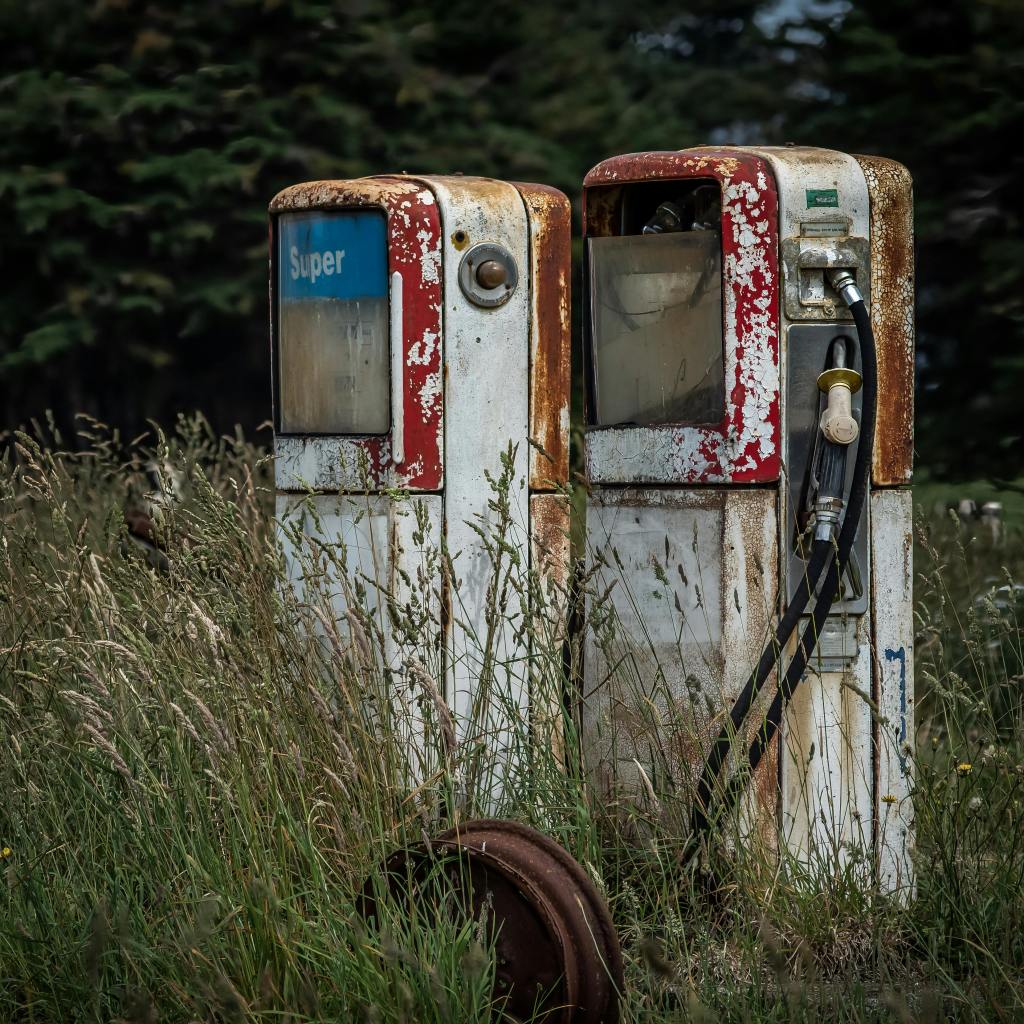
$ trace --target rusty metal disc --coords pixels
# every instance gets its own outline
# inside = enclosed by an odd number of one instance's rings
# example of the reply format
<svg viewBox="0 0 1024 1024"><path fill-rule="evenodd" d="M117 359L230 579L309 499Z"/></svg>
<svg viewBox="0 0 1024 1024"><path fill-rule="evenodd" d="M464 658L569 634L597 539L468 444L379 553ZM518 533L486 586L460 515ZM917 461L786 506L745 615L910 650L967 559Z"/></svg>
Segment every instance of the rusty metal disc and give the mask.
<svg viewBox="0 0 1024 1024"><path fill-rule="evenodd" d="M535 1020L550 1024L618 1024L618 998L623 986L622 962L617 936L606 904L583 869L560 844L527 826L506 820L483 819L466 822L431 839L429 851L425 846L393 855L385 864L389 889L412 896L407 887L419 885L438 866L463 895L462 910L487 923L496 954L495 995L507 1020ZM362 909L365 916L373 916L375 901L368 882Z"/></svg>

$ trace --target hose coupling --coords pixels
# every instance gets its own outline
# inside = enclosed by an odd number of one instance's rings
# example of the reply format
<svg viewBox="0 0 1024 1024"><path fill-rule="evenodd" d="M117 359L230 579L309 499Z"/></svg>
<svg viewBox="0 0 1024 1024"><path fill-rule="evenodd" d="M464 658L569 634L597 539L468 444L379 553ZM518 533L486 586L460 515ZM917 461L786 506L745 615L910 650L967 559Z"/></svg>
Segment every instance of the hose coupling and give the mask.
<svg viewBox="0 0 1024 1024"><path fill-rule="evenodd" d="M833 289L837 292L848 307L859 301L863 301L863 297L850 270L839 268L826 270L829 283Z"/></svg>
<svg viewBox="0 0 1024 1024"><path fill-rule="evenodd" d="M842 498L834 497L819 497L814 503L815 523L815 530L814 537L815 541L832 541L838 531L844 507L844 502Z"/></svg>

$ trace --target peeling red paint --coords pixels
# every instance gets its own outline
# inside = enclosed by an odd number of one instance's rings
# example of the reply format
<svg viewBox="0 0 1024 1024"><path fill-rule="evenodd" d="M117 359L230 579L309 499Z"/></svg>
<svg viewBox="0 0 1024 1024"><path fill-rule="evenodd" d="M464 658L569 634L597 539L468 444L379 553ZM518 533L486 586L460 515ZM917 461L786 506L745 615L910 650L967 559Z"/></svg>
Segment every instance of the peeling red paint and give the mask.
<svg viewBox="0 0 1024 1024"><path fill-rule="evenodd" d="M588 436L588 469L592 478L625 483L662 482L684 483L767 482L779 479L781 460L779 337L778 206L776 186L766 159L738 150L708 148L674 152L650 152L615 157L598 164L584 180L584 232L592 235L610 232L612 220L601 197L606 191L619 195L623 184L642 181L701 178L717 180L722 190L722 217L725 359L728 388L725 417L719 425L674 425L592 429Z"/></svg>
<svg viewBox="0 0 1024 1024"><path fill-rule="evenodd" d="M401 465L393 466L391 435L346 438L365 459L368 488L400 487L415 491L437 491L442 487L443 399L441 391L442 337L441 223L437 204L427 184L414 179L380 177L367 179L319 181L292 186L279 193L270 204L271 215L301 209L382 208L387 216L389 276L396 272L402 276L403 308L403 363L405 378L403 397L405 458Z"/></svg>

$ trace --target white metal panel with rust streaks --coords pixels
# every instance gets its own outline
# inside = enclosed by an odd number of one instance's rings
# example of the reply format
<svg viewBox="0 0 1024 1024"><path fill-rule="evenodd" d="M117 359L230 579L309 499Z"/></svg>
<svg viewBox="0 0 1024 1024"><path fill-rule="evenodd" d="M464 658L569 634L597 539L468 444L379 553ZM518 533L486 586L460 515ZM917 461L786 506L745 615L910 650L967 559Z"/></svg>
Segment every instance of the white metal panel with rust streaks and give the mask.
<svg viewBox="0 0 1024 1024"><path fill-rule="evenodd" d="M786 711L781 738L782 832L789 849L813 869L838 872L854 858L859 858L865 870L869 870L872 835L873 775L871 737L871 707L863 697L869 694L862 681L870 678L871 642L868 615L856 618L857 655L846 671L818 672L816 665L806 672ZM795 639L789 646L790 658L796 644Z"/></svg>
<svg viewBox="0 0 1024 1024"><path fill-rule="evenodd" d="M665 772L683 793L691 791L723 716L746 680L765 643L776 605L777 524L774 491L702 489L679 491L630 489L592 492L587 512L593 556L602 564L593 585L585 659L582 718L584 751L598 782L609 794L643 804L646 788L636 761L656 788ZM753 789L759 818L773 832L777 799L774 768L770 758L763 762ZM753 720L764 713L763 701L755 705Z"/></svg>
<svg viewBox="0 0 1024 1024"><path fill-rule="evenodd" d="M315 601L321 592L329 604L321 609L331 626L318 617L316 636L332 647L339 640L344 648L359 640L353 636L353 621L345 612L356 606L366 611L384 636L382 652L369 639L371 656L390 672L390 696L395 726L411 749L412 785L428 777L427 744L423 744L422 685L408 669L409 653L395 634L386 606L391 600L400 608L419 602L428 621L439 622L439 595L434 566L441 544L442 509L440 495L419 495L403 501L386 496L354 496L334 494L298 495L278 494L276 511L288 578L303 601ZM303 580L309 570L320 578L317 563L324 569L325 590L314 592ZM349 589L358 581L366 587L365 600L358 601ZM289 534L295 526L303 539L298 549ZM330 557L324 558L324 545L330 550Z"/></svg>
<svg viewBox="0 0 1024 1024"><path fill-rule="evenodd" d="M777 492L773 490L743 490L729 493L726 503L723 536L723 580L732 581L731 593L724 594L725 612L723 620L723 687L725 696L715 730L721 725L770 640L777 616L778 594L777 586L778 542ZM743 797L741 811L746 831L755 827L762 843L768 847L778 847L778 745L774 744L766 753ZM752 707L745 729L745 742L738 745L738 752L747 750L774 694L775 673L768 677L761 696ZM725 770L731 773L736 761L730 757Z"/></svg>
<svg viewBox="0 0 1024 1024"><path fill-rule="evenodd" d="M876 727L877 872L880 888L909 900L915 883L912 864L913 824L911 753L915 732L914 724L913 633L912 497L909 489L876 490L872 495L873 522L872 551L875 570L872 577L872 599L874 618L874 695L880 715Z"/></svg>
<svg viewBox="0 0 1024 1024"><path fill-rule="evenodd" d="M362 443L357 439L340 436L293 436L284 435L275 437L275 483L279 491L305 492L309 490L320 491L345 491L358 492L376 489L372 484Z"/></svg>
<svg viewBox="0 0 1024 1024"><path fill-rule="evenodd" d="M498 765L509 742L510 716L528 715L528 653L521 629L523 624L517 589L524 588L528 554L516 569L502 556L513 581L489 599L497 614L488 615L489 589L494 577L492 561L478 534L496 529L498 516L490 505L493 495L486 474L496 481L502 474L500 455L513 444L515 473L508 496L515 534L506 540L528 552L528 387L530 302L527 214L518 191L507 183L468 177L438 177L426 179L437 198L446 240L463 231L461 249L446 243L443 256L445 357L445 484L444 507L447 547L455 563L447 639L448 667L448 701L454 712L460 741L486 743L489 760ZM504 306L487 309L470 304L458 286L458 271L464 250L483 241L508 249L519 269L519 285Z"/></svg>
<svg viewBox="0 0 1024 1024"><path fill-rule="evenodd" d="M781 832L790 850L810 865L836 871L853 857L862 857L867 866L872 839L873 785L871 711L863 695L870 695L870 620L865 614L856 621L858 653L844 672L819 672L815 657L785 712L780 740ZM870 230L868 190L861 167L853 157L836 151L805 147L759 147L754 150L768 160L776 180L779 199L779 241L801 238L806 223L844 221L848 236L867 240ZM837 207L811 208L808 191L835 189ZM790 355L787 302L782 303L782 345L784 366ZM826 308L816 312L803 311L809 319L829 319L846 311ZM782 487L783 523L791 523L796 512L787 503L787 488ZM870 280L865 272L857 278L870 296ZM789 463L788 438L784 416L784 459ZM799 640L795 636L787 650L787 664ZM789 397L783 372L783 409ZM820 244L811 236L807 244Z"/></svg>

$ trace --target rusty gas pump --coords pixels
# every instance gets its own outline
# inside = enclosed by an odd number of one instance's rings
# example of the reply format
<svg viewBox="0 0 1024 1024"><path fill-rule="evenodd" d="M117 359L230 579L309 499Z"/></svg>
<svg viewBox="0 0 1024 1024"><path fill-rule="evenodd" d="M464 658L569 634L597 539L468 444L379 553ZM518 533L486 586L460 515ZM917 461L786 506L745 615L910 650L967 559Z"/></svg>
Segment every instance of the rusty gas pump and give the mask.
<svg viewBox="0 0 1024 1024"><path fill-rule="evenodd" d="M277 510L291 582L302 591L304 548L340 541L348 553L347 575L370 582L364 594L355 596L339 579L331 595L339 628L357 603L380 621L388 678L396 688L413 687L406 651L384 605L406 603L428 548L446 553L424 590L436 599L428 617L442 633L443 694L460 743L483 746L495 769L481 796L499 802L507 766L523 752L512 744L525 722L561 718L562 707L540 708L532 698L530 636L522 616L563 615L557 599L542 609L530 605L531 587L511 588L512 600L489 617L493 541L488 532L504 502L519 532L502 542L518 552L513 571L551 582L554 594L567 592L568 538L569 317L569 205L563 194L544 186L462 177L381 177L300 184L284 190L271 203L271 294ZM546 1020L578 1024L615 1024L623 965L608 907L582 868L554 841L518 823L463 819L456 824L418 848L403 850L384 864L377 889L369 882L360 912L373 917L380 896L415 902L426 912L470 914L490 930L496 952L494 996L512 1018L543 1011ZM487 691L479 639L495 627L506 687L498 694ZM443 906L432 901L438 876L450 884ZM499 503L491 485L505 470L508 491ZM406 739L414 749L422 739L413 728ZM395 706L410 706L403 693L394 693ZM409 790L424 780L414 769Z"/></svg>
<svg viewBox="0 0 1024 1024"><path fill-rule="evenodd" d="M592 773L608 793L652 791L653 776L694 795L691 822L697 838L738 803L750 829L781 838L803 860L839 862L863 852L884 889L906 891L911 882L912 813L907 752L913 733L910 480L912 447L913 285L911 185L906 169L888 160L799 147L726 148L632 154L603 161L588 174L584 187L588 530L596 564L596 586L618 628L590 632L584 658L583 744ZM645 724L653 717L672 734L655 739Z"/></svg>
<svg viewBox="0 0 1024 1024"><path fill-rule="evenodd" d="M496 520L491 482L502 477L501 454L512 451L508 492L509 516L519 533L508 541L524 548L517 572L565 573L568 509L558 492L567 479L569 386L568 299L569 205L563 194L544 186L466 177L382 177L306 183L287 188L271 202L271 271L277 507L279 520L300 516L299 529L282 538L293 562L295 536L344 541L352 574L373 581L366 600L384 635L387 659L399 686L413 686L384 606L385 594L402 605L427 548L446 551L450 568L434 588L433 622L443 623L444 689L461 740L484 735L499 773L514 713L529 714L529 643L513 608L499 617L492 645L504 665L502 700L477 693L482 675L480 640L487 632L487 591L492 567L485 536ZM344 625L348 596L338 589L335 618ZM416 499L415 516L397 491Z"/></svg>

